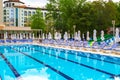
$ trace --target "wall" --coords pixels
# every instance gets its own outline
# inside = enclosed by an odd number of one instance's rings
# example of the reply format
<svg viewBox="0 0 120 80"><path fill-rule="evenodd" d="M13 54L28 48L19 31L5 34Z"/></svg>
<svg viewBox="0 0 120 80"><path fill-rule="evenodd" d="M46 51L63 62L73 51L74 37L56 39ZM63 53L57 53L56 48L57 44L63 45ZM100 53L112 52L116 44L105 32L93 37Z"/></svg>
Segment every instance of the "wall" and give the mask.
<svg viewBox="0 0 120 80"><path fill-rule="evenodd" d="M3 0L0 0L0 25L3 25Z"/></svg>

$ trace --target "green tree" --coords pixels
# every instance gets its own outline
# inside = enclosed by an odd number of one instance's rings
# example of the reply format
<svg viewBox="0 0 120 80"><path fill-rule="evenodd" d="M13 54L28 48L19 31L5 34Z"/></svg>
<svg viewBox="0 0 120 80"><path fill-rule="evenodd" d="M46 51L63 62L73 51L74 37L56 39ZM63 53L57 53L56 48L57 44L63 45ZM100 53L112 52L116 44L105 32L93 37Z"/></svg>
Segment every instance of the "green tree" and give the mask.
<svg viewBox="0 0 120 80"><path fill-rule="evenodd" d="M36 13L32 16L31 17L31 28L34 29L42 29L43 31L44 32L46 28L45 21L43 18L40 8L39 7L36 11Z"/></svg>
<svg viewBox="0 0 120 80"><path fill-rule="evenodd" d="M61 27L60 23L61 24L60 16L59 7L59 0L48 0L49 2L46 6L46 7L48 11L47 15L46 16L46 21L48 25L47 26L48 29L50 28L56 30L61 30L60 26ZM50 31L51 30L46 30L48 31L46 32Z"/></svg>
<svg viewBox="0 0 120 80"><path fill-rule="evenodd" d="M82 16L81 14L82 10L81 12L82 7L85 2L85 0L60 0L59 4L60 6L60 8L61 16L64 21L63 22L64 30L67 31L69 30L71 32L75 31L73 29L73 25L76 25L76 30L79 29L79 25L80 21L79 23L80 19L81 15Z"/></svg>
<svg viewBox="0 0 120 80"><path fill-rule="evenodd" d="M48 12L49 12L51 17L53 21L53 24L57 30L62 29L63 32L67 31L74 32L73 27L73 25L76 25L76 31L79 30L83 33L87 33L85 32L90 31L92 35L93 29L97 29L95 30L100 31L97 33L100 33L101 30L105 30L112 26L112 20L115 20L117 25L119 26L120 24L119 19L120 21L120 3L118 4L115 3L110 0L108 2L101 0L90 2L89 2L85 0L49 0L50 2L47 8L48 8Z"/></svg>
<svg viewBox="0 0 120 80"><path fill-rule="evenodd" d="M91 5L90 12L89 12L91 16L90 19L91 17L90 21L91 19L91 29L97 29L97 31L100 31L97 33L100 33L101 30L105 30L110 27L111 27L113 18L115 21L117 17L116 18L117 14L117 9L115 3L114 3L111 1L105 2L101 0L97 1L95 1L91 3Z"/></svg>
<svg viewBox="0 0 120 80"><path fill-rule="evenodd" d="M117 4L116 2L117 12L117 19L116 26L119 27L120 27L120 2L118 2Z"/></svg>

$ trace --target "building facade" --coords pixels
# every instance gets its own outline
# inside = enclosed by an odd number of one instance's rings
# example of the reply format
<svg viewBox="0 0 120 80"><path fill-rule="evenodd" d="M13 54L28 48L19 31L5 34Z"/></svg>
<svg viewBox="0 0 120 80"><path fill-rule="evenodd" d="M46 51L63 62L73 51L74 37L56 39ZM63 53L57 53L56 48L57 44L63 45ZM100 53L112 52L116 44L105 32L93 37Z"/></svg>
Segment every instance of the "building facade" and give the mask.
<svg viewBox="0 0 120 80"><path fill-rule="evenodd" d="M26 6L24 2L22 2L19 0L7 0L9 1L4 1L3 14L3 21L6 27L7 26L12 26L21 27L25 27L29 26L30 22L30 17L36 13L36 9L38 8L27 6ZM41 9L41 10L44 20L46 15L47 10L42 8Z"/></svg>
<svg viewBox="0 0 120 80"><path fill-rule="evenodd" d="M4 25L3 24L3 3L2 5L3 1L1 0L0 1L0 26Z"/></svg>

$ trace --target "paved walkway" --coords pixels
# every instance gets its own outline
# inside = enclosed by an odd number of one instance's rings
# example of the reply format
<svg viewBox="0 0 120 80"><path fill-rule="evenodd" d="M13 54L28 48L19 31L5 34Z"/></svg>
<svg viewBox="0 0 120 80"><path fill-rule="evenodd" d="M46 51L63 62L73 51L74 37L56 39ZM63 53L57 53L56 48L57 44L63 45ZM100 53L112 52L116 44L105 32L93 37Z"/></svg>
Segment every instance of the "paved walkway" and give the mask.
<svg viewBox="0 0 120 80"><path fill-rule="evenodd" d="M80 51L85 52L90 52L91 53L105 55L110 56L119 57L120 59L120 51L112 50L109 50L97 49L90 48L78 47L64 46L55 45L49 44L35 43L32 44L43 46L49 47L60 48L70 50ZM120 50L120 48L118 49L119 50Z"/></svg>

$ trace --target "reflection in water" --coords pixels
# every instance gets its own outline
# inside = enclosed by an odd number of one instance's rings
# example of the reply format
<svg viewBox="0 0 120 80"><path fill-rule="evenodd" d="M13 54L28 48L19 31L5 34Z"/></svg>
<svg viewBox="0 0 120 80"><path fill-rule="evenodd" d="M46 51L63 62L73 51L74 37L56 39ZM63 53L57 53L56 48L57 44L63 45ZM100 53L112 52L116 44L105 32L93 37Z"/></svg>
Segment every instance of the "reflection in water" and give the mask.
<svg viewBox="0 0 120 80"><path fill-rule="evenodd" d="M22 75L22 79L25 80L49 80L50 75L46 72L48 68L46 67L42 68L39 72L37 69L30 69L24 72L26 73Z"/></svg>
<svg viewBox="0 0 120 80"><path fill-rule="evenodd" d="M91 77L90 79L86 79L89 80L93 80Z"/></svg>
<svg viewBox="0 0 120 80"><path fill-rule="evenodd" d="M78 53L76 51L75 56L76 60L78 57Z"/></svg>
<svg viewBox="0 0 120 80"><path fill-rule="evenodd" d="M120 80L120 77L116 77L115 75L114 80Z"/></svg>
<svg viewBox="0 0 120 80"><path fill-rule="evenodd" d="M50 75L50 74L47 73L47 69L49 68L45 67L40 70L34 69L30 69L26 71L25 72L22 76L21 74L22 77L19 77L16 79L11 76L7 75L4 75L4 79L3 80L51 80L49 79ZM1 80L3 79L0 79Z"/></svg>
<svg viewBox="0 0 120 80"><path fill-rule="evenodd" d="M13 78L13 77L6 75L4 78L4 80L17 80ZM1 78L1 80L2 80L2 79Z"/></svg>

